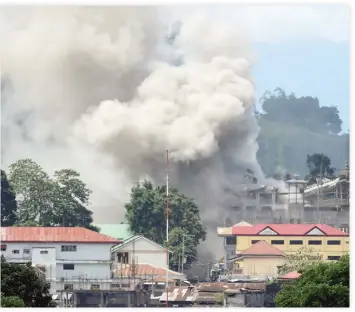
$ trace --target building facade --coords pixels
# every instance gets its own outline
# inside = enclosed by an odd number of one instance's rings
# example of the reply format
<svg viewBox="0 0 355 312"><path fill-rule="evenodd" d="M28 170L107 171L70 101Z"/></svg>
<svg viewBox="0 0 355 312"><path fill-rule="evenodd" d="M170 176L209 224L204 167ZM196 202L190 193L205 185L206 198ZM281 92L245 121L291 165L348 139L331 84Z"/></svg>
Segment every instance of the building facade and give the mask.
<svg viewBox="0 0 355 312"><path fill-rule="evenodd" d="M46 280L50 283L50 291L54 294L58 290L69 289L67 290L80 289L102 288L112 280L111 266L112 268L111 253L111 247L120 243L120 241L110 237L84 228L60 227L5 227L1 229L1 253L8 262L21 263L32 262L32 265L45 271Z"/></svg>
<svg viewBox="0 0 355 312"><path fill-rule="evenodd" d="M322 177L316 179L317 183L308 186L306 181L302 180L296 175L290 180L286 182L286 189L282 191L274 187L269 187L264 185L248 184L238 185L235 191L237 199L235 205L232 205L223 217L225 227L230 227L238 222L245 221L251 224L262 224L271 223L290 224L288 223L300 224L307 223L312 224L316 223L325 224L341 229L348 233L350 229L349 222L350 193L349 188L350 183L349 176L350 169L347 163L345 169L341 171L338 177L331 179Z"/></svg>
<svg viewBox="0 0 355 312"><path fill-rule="evenodd" d="M149 264L161 268L167 268L167 250L162 246L142 236L137 235L129 238L125 240L120 244L112 248L112 258L115 264L120 264L124 265L131 264Z"/></svg>
<svg viewBox="0 0 355 312"><path fill-rule="evenodd" d="M225 261L227 268L231 269L228 261L257 243L263 241L280 250L286 254L291 254L296 252L303 248L308 248L316 253L324 260L337 260L342 256L349 253L349 234L325 224L271 224L243 225L241 226L237 224L234 227L218 229L218 235L224 238L227 261Z"/></svg>

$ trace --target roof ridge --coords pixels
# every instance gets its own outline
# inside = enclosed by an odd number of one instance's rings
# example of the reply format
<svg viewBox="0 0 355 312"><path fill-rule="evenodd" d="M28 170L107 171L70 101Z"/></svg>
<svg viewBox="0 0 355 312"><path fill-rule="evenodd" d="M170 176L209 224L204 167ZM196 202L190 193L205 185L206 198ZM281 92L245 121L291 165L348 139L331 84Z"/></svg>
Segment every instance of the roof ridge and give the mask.
<svg viewBox="0 0 355 312"><path fill-rule="evenodd" d="M239 255L257 255L255 254L264 255L275 255L275 253L270 253L270 251L266 251L263 253L258 252L259 253L254 253L256 252L264 245L268 248L274 251L279 255L285 255L285 253L283 251L276 247L270 244L263 240L260 240L260 241L254 244L248 248L239 253Z"/></svg>

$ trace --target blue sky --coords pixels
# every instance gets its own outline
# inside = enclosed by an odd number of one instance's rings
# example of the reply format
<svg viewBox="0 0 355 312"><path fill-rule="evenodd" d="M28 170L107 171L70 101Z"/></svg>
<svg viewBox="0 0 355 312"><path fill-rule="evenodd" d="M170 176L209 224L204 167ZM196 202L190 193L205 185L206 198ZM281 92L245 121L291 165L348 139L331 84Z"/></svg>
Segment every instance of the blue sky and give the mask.
<svg viewBox="0 0 355 312"><path fill-rule="evenodd" d="M257 98L260 98L266 90L273 90L277 87L281 87L288 93L293 92L298 96L311 96L318 97L322 106L328 106L333 105L337 106L340 112L340 116L343 121L343 131L347 132L349 128L350 79L349 64L349 59L350 55L348 42L333 42L322 40L315 40L311 41L295 41L277 44L273 43L258 43L253 46L257 54L257 59L254 65L253 74L255 82Z"/></svg>
<svg viewBox="0 0 355 312"><path fill-rule="evenodd" d="M343 132L347 132L349 128L350 82L350 35L350 8L345 5L257 5L243 5L231 4L221 5L213 4L206 6L193 6L171 7L171 15L167 18L181 20L202 11L214 21L235 25L250 43L256 54L256 59L253 65L253 78L255 82L257 99L261 97L266 90L273 90L277 87L283 88L287 93L293 92L298 96L311 96L318 97L322 106L334 105L338 107L343 124Z"/></svg>

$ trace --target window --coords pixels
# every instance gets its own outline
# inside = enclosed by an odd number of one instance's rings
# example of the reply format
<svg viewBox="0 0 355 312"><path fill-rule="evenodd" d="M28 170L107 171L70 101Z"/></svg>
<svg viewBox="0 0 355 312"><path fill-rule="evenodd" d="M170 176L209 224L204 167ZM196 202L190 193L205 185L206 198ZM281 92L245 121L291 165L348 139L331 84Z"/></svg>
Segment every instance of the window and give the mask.
<svg viewBox="0 0 355 312"><path fill-rule="evenodd" d="M7 247L7 245L5 244L1 244L1 251L6 251Z"/></svg>
<svg viewBox="0 0 355 312"><path fill-rule="evenodd" d="M271 240L271 244L276 245L284 245L284 240Z"/></svg>
<svg viewBox="0 0 355 312"><path fill-rule="evenodd" d="M18 250L12 250L12 253L15 254L19 254L21 252Z"/></svg>
<svg viewBox="0 0 355 312"><path fill-rule="evenodd" d="M73 284L64 284L64 290L67 290L72 291L73 289Z"/></svg>
<svg viewBox="0 0 355 312"><path fill-rule="evenodd" d="M255 244L259 242L261 240L252 240L252 244Z"/></svg>
<svg viewBox="0 0 355 312"><path fill-rule="evenodd" d="M308 243L308 245L322 245L322 241L320 240L309 240Z"/></svg>
<svg viewBox="0 0 355 312"><path fill-rule="evenodd" d="M226 240L226 245L236 245L236 237L227 237Z"/></svg>
<svg viewBox="0 0 355 312"><path fill-rule="evenodd" d="M129 259L128 252L118 252L117 255L117 262L124 264L128 264L129 263Z"/></svg>
<svg viewBox="0 0 355 312"><path fill-rule="evenodd" d="M290 240L290 245L303 245L303 240Z"/></svg>
<svg viewBox="0 0 355 312"><path fill-rule="evenodd" d="M30 249L24 249L23 252L25 254L30 254Z"/></svg>
<svg viewBox="0 0 355 312"><path fill-rule="evenodd" d="M46 250L42 250L41 249L40 254L48 254L48 251Z"/></svg>
<svg viewBox="0 0 355 312"><path fill-rule="evenodd" d="M341 244L340 240L328 240L327 243L327 245L340 245Z"/></svg>
<svg viewBox="0 0 355 312"><path fill-rule="evenodd" d="M77 246L75 245L65 245L61 246L61 251L64 252L76 252L77 250Z"/></svg>
<svg viewBox="0 0 355 312"><path fill-rule="evenodd" d="M340 256L328 256L328 260L339 260L340 258Z"/></svg>
<svg viewBox="0 0 355 312"><path fill-rule="evenodd" d="M63 270L74 270L74 264L63 264Z"/></svg>

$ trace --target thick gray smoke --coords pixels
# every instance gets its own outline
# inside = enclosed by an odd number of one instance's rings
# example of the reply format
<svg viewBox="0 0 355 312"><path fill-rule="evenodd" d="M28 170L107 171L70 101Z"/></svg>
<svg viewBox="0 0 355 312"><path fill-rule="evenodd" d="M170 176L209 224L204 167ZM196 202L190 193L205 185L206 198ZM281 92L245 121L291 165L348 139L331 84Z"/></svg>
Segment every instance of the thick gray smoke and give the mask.
<svg viewBox="0 0 355 312"><path fill-rule="evenodd" d="M2 97L2 157L5 166L23 157L32 158L49 171L65 167L76 169L93 191L92 208L96 222L120 222L124 214L123 204L127 201L130 188L135 181L148 177L158 184L164 183L165 150L171 150L171 184L196 198L210 233L215 233L217 225L223 225L224 210L236 199L225 190L231 190L244 179L245 169L252 169L259 180L263 183L263 174L256 160L258 125L253 115L254 89L250 74L251 52L237 30L227 25L215 25L199 14L184 23L172 46L168 47L164 42L164 25L159 24L159 15L156 9L123 7L107 8L50 7L46 8L1 8L0 23L3 92ZM173 60L177 57L183 59L183 64L175 67ZM209 235L209 245L218 248L212 241L215 236Z"/></svg>

